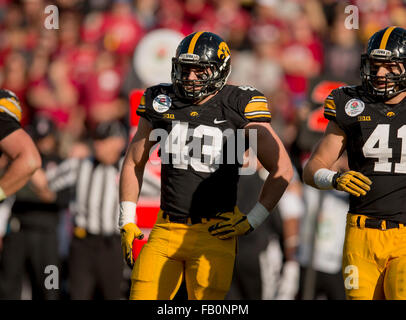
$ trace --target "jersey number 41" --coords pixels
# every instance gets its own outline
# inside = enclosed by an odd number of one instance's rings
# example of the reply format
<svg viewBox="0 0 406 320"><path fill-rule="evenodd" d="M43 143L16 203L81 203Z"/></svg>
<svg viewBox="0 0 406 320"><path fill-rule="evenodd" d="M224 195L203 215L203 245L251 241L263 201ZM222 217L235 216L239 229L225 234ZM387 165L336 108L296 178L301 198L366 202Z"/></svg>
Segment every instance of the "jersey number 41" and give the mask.
<svg viewBox="0 0 406 320"><path fill-rule="evenodd" d="M379 160L374 163L374 172L392 172L392 162L388 161L393 157L393 151L389 146L390 124L379 124L372 133L368 139L365 143L362 149L363 153L366 158L374 158ZM401 155L399 163L395 163L394 170L395 173L406 173L406 125L404 125L398 129L397 133L397 137L402 140L401 147Z"/></svg>

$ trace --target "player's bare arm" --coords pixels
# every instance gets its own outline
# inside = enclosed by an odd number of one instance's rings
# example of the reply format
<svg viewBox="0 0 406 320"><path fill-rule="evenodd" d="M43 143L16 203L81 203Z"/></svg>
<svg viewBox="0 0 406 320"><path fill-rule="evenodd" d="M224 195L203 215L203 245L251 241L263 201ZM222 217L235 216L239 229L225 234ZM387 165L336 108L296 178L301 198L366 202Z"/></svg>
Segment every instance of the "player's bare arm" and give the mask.
<svg viewBox="0 0 406 320"><path fill-rule="evenodd" d="M334 122L330 121L327 127L324 135L320 141L317 145L305 167L303 173L303 179L305 183L316 188L318 188L314 181L314 175L319 169L324 168L331 170L333 165L341 155L344 151L346 143L346 136L342 129Z"/></svg>
<svg viewBox="0 0 406 320"><path fill-rule="evenodd" d="M220 239L224 240L233 237L247 234L254 230L265 221L269 214L278 202L293 176L293 170L291 162L286 150L281 141L271 127L269 123L252 122L245 126L246 134L251 130L257 130L257 156L262 165L269 173L268 177L265 182L257 203L251 211L246 215L240 212L236 205L234 212L219 213L217 217L225 221L213 225L209 228L209 232Z"/></svg>
<svg viewBox="0 0 406 320"><path fill-rule="evenodd" d="M325 190L335 188L339 190L344 191L356 196L364 195L370 190L371 180L359 172L351 171L341 173L331 170L334 164L340 157L345 150L346 142L346 136L344 131L334 122L330 120L323 137L313 152L303 171L303 179L305 183L319 189Z"/></svg>
<svg viewBox="0 0 406 320"><path fill-rule="evenodd" d="M267 178L264 183L263 188L259 197L259 201L269 212L272 211L287 187L293 176L293 168L288 154L283 144L272 128L269 123L251 122L245 128L249 130L257 130L257 155L258 159L263 166L269 173Z"/></svg>
<svg viewBox="0 0 406 320"><path fill-rule="evenodd" d="M148 161L150 150L154 142L149 141L149 135L152 129L152 127L148 121L140 117L140 119L137 130L126 154L121 173L120 182L120 201L128 201L137 202L142 183L142 178L146 162Z"/></svg>
<svg viewBox="0 0 406 320"><path fill-rule="evenodd" d="M12 195L27 183L36 170L41 167L41 158L34 143L28 134L22 129L18 129L0 141L0 148L9 159L10 160L10 164L4 174L0 179L0 186L3 190L6 196Z"/></svg>
<svg viewBox="0 0 406 320"><path fill-rule="evenodd" d="M153 144L149 139L149 134L153 128L147 120L140 118L137 130L133 139L127 151L121 172L119 188L120 206L120 211L119 226L121 230L123 255L128 265L132 268L134 261L132 254L132 244L135 238L142 239L144 236L136 224L136 206L141 188L142 184L144 169L149 157L149 152Z"/></svg>

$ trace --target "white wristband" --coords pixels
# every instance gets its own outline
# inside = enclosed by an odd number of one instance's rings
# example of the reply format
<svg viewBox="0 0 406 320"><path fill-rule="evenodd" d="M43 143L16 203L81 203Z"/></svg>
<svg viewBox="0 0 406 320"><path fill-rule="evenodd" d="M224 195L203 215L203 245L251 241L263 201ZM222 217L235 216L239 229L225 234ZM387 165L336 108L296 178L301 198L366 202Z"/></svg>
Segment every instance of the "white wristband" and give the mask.
<svg viewBox="0 0 406 320"><path fill-rule="evenodd" d="M136 223L136 203L135 203L131 201L121 201L120 204L120 209L119 222L118 224L120 229L125 225L128 223Z"/></svg>
<svg viewBox="0 0 406 320"><path fill-rule="evenodd" d="M0 186L0 201L1 201L7 198L7 196L2 188Z"/></svg>
<svg viewBox="0 0 406 320"><path fill-rule="evenodd" d="M257 202L253 209L248 213L247 218L248 221L251 226L255 229L261 224L262 224L269 214L269 211L259 202Z"/></svg>
<svg viewBox="0 0 406 320"><path fill-rule="evenodd" d="M314 175L314 182L316 186L320 189L325 190L333 189L333 178L334 176L337 172L324 168L320 168L322 169L317 170L315 174Z"/></svg>

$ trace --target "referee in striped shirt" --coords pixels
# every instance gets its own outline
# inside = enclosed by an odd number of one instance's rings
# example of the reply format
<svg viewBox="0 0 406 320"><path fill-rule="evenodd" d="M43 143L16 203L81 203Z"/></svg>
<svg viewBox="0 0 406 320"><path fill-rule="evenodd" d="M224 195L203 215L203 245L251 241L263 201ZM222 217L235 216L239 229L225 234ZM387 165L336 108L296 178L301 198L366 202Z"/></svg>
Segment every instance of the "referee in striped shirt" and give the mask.
<svg viewBox="0 0 406 320"><path fill-rule="evenodd" d="M120 235L117 227L119 210L118 203L118 182L123 153L127 140L127 133L123 125L119 121L100 123L93 133L93 149L92 156L84 159L67 159L53 171L48 172L48 179L51 190L57 192L69 190L71 194L70 210L73 216L74 229L69 258L69 289L71 300L86 300L94 298L95 294L104 299L121 299L120 287L123 275L123 261L121 251Z"/></svg>

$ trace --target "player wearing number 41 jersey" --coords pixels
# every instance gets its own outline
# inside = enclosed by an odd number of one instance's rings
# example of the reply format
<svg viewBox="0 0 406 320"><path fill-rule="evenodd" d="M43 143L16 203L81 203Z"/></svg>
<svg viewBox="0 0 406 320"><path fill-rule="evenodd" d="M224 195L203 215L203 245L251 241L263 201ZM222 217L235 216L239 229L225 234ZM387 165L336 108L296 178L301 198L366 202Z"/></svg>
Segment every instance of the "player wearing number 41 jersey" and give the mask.
<svg viewBox="0 0 406 320"><path fill-rule="evenodd" d="M225 84L230 70L230 52L226 43L218 36L209 32L196 32L183 39L172 61L172 84L158 85L147 89L136 113L141 116L137 131L126 155L120 179L120 218L119 225L121 229L123 252L128 264L132 267L134 262L131 247L134 239L144 237L135 223L136 204L141 187L143 171L152 146L158 143L162 165L161 176L161 207L156 223L133 268L130 299L173 299L183 279L185 280L189 299L223 299L230 288L236 251L236 237L251 232L264 221L281 196L293 175L292 167L288 156L280 140L270 126L271 115L269 111L266 96L249 86L238 87ZM244 141L257 146L256 155L269 173L256 206L245 216L236 206L237 185L242 163L242 156L246 148ZM249 141L250 130L255 131L255 141ZM246 138L243 142L239 133Z"/></svg>
<svg viewBox="0 0 406 320"><path fill-rule="evenodd" d="M332 91L325 101L325 117L330 120L324 136L304 169L304 179L306 183L320 189L329 189L334 188L350 193L350 203L346 231L343 259L343 273L347 298L352 299L406 299L406 113L406 30L398 27L388 27L374 34L369 40L366 54L361 56L361 70L362 86L344 87ZM348 154L348 163L350 171L342 173L331 171L331 167L345 149Z"/></svg>

